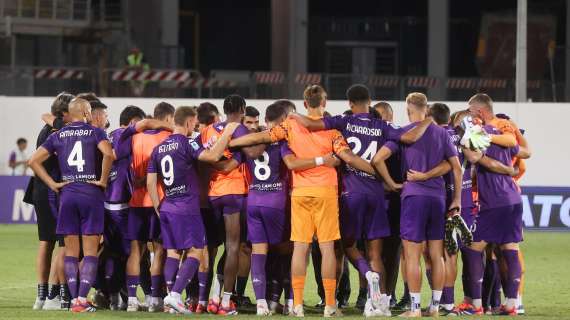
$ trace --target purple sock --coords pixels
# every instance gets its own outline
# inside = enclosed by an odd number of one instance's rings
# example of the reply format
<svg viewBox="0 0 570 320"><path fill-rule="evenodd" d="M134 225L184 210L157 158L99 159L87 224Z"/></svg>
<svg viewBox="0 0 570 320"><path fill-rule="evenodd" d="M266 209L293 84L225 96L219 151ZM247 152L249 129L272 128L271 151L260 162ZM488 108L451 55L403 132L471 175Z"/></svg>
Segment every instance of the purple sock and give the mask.
<svg viewBox="0 0 570 320"><path fill-rule="evenodd" d="M362 276L365 276L367 272L371 271L371 269L367 261L362 257L361 257L357 259L354 264L355 267L359 272Z"/></svg>
<svg viewBox="0 0 570 320"><path fill-rule="evenodd" d="M463 288L464 297L470 298L471 296L471 290L469 278L468 264L464 251L466 249L461 249L462 255L461 253L462 263L463 261L462 268L462 277L461 275Z"/></svg>
<svg viewBox="0 0 570 320"><path fill-rule="evenodd" d="M201 301L208 301L208 297L209 291L207 287L208 277L208 272L198 272L198 277L199 291L198 300Z"/></svg>
<svg viewBox="0 0 570 320"><path fill-rule="evenodd" d="M79 274L78 257L66 256L64 258L64 270L67 282L68 287L70 292L71 298L74 299L78 297L78 272Z"/></svg>
<svg viewBox="0 0 570 320"><path fill-rule="evenodd" d="M127 275L127 285L128 297L136 297L137 288L139 284L139 276L137 275Z"/></svg>
<svg viewBox="0 0 570 320"><path fill-rule="evenodd" d="M467 247L464 252L469 265L468 269L469 271L469 277L471 285L471 299L481 299L482 295L482 282L484 269L483 268L483 253L473 250Z"/></svg>
<svg viewBox="0 0 570 320"><path fill-rule="evenodd" d="M179 260L171 257L167 257L165 262L164 269L164 277L166 284L166 285L168 292L172 292L172 286L174 285L175 279L179 266Z"/></svg>
<svg viewBox="0 0 570 320"><path fill-rule="evenodd" d="M196 258L188 257L183 263L178 272L178 275L172 289L172 292L181 293L184 289L190 280L196 272L198 268L200 263Z"/></svg>
<svg viewBox="0 0 570 320"><path fill-rule="evenodd" d="M444 287L443 289L442 296L440 302L440 304L454 304L454 287Z"/></svg>
<svg viewBox="0 0 570 320"><path fill-rule="evenodd" d="M507 278L507 284L505 290L505 297L511 299L516 299L518 294L518 290L519 288L522 271L520 262L518 252L517 250L502 250L503 256L507 265L507 269L508 273Z"/></svg>
<svg viewBox="0 0 570 320"><path fill-rule="evenodd" d="M493 266L493 271L495 275L492 294L491 295L491 306L494 308L499 308L501 305L501 279L499 266L497 260L492 260Z"/></svg>
<svg viewBox="0 0 570 320"><path fill-rule="evenodd" d="M163 279L163 275L154 275L152 276L151 277L151 291L152 297L162 297Z"/></svg>
<svg viewBox="0 0 570 320"><path fill-rule="evenodd" d="M252 284L256 298L257 300L266 298L266 279L265 268L267 257L267 255L263 254L251 254L251 270Z"/></svg>
<svg viewBox="0 0 570 320"><path fill-rule="evenodd" d="M84 256L82 265L80 273L80 284L78 292L78 297L86 298L88 293L92 286L96 278L97 274L98 261L98 257L94 256Z"/></svg>
<svg viewBox="0 0 570 320"><path fill-rule="evenodd" d="M426 269L426 277L428 281L428 283L430 287L430 289L433 288L432 283L432 274L431 269Z"/></svg>

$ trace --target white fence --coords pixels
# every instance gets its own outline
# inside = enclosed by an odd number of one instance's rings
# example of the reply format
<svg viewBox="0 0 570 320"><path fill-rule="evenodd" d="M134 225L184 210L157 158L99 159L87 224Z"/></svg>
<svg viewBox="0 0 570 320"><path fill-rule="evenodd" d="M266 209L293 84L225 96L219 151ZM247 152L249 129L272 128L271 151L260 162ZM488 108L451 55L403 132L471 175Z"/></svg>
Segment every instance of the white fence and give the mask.
<svg viewBox="0 0 570 320"><path fill-rule="evenodd" d="M519 127L526 130L525 134L531 145L533 153L532 158L528 160L528 170L522 181L522 185L533 186L570 186L570 144L567 139L570 115L570 104L558 103L495 103L495 112L508 114L518 123ZM0 97L0 119L2 119L0 139L0 161L0 173L9 173L7 165L9 153L15 148L17 138L22 137L28 139L30 154L33 149L37 135L42 126L40 115L49 111L53 97ZM121 110L127 105L137 105L147 112L152 114L152 106L164 99L141 98L101 98L108 107L109 117L112 129L117 127ZM402 125L408 123L404 103L400 101L391 102L395 112L395 123ZM347 101L328 101L327 110L332 114L339 114L348 108ZM185 105L196 105L207 100L201 99L165 99L164 100L176 106ZM252 105L259 109L263 117L265 107L270 104L273 100L247 100L248 105ZM466 108L466 102L446 102L453 111ZM215 103L222 112L222 99L212 99L207 101ZM302 101L295 100L298 111L304 113Z"/></svg>

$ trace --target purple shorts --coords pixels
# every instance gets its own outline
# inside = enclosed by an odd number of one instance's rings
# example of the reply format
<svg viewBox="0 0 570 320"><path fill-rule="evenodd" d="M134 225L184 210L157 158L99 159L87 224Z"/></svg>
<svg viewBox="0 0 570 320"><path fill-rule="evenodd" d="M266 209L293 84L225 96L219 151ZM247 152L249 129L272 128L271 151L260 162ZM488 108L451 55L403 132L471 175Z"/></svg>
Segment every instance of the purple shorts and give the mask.
<svg viewBox="0 0 570 320"><path fill-rule="evenodd" d="M401 217L400 222L400 233L402 239L415 242L420 242L428 240L443 240L445 231L445 215L446 211L444 198L433 197L429 196L414 196L406 196L402 201Z"/></svg>
<svg viewBox="0 0 570 320"><path fill-rule="evenodd" d="M130 255L130 240L126 239L128 232L128 220L129 210L128 206L125 208L116 208L119 210L114 210L114 207L124 206L120 204L105 204L105 222L104 237L105 245L110 251L119 255L123 255L127 256Z"/></svg>
<svg viewBox="0 0 570 320"><path fill-rule="evenodd" d="M342 195L341 200L340 223L340 229L341 235L344 240L350 240L355 241L363 239L368 240L383 238L390 235L390 228L384 198L364 193L347 193Z"/></svg>
<svg viewBox="0 0 570 320"><path fill-rule="evenodd" d="M99 235L103 233L104 229L104 194L102 190L94 197L94 193L88 194L63 190L60 195L60 205L56 233L63 235Z"/></svg>
<svg viewBox="0 0 570 320"><path fill-rule="evenodd" d="M290 223L287 215L284 209L280 209L257 206L248 206L247 211L247 231L248 239L252 244L262 243L277 244L285 241L290 238Z"/></svg>
<svg viewBox="0 0 570 320"><path fill-rule="evenodd" d="M213 213L212 209L208 208L201 208L200 210L205 229L207 245L210 247L218 247L223 243L224 239L225 231L224 226L224 222L217 219Z"/></svg>
<svg viewBox="0 0 570 320"><path fill-rule="evenodd" d="M475 242L484 241L490 243L500 244L513 243L520 243L523 239L522 203L518 204L484 210L480 211L472 227L474 240Z"/></svg>
<svg viewBox="0 0 570 320"><path fill-rule="evenodd" d="M197 197L188 201L184 200L167 200L163 201L160 207L160 224L163 243L164 248L182 250L192 248L202 249L206 244L206 234L199 206L199 200Z"/></svg>
<svg viewBox="0 0 570 320"><path fill-rule="evenodd" d="M127 240L135 240L143 242L154 241L160 240L160 221L153 207L131 207L129 210Z"/></svg>
<svg viewBox="0 0 570 320"><path fill-rule="evenodd" d="M213 212L219 220L223 215L229 215L243 212L246 202L246 197L243 195L223 195L225 196L214 197L210 197L210 201Z"/></svg>

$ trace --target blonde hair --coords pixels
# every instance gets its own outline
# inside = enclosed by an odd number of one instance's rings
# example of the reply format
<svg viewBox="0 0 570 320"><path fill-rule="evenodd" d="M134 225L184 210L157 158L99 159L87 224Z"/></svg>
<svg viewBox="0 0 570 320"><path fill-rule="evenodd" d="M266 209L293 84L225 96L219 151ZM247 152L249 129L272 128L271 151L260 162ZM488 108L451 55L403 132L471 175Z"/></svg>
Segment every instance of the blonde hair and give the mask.
<svg viewBox="0 0 570 320"><path fill-rule="evenodd" d="M406 98L406 102L407 104L411 104L418 107L427 107L427 98L425 94L417 92L413 92L409 94L408 94Z"/></svg>
<svg viewBox="0 0 570 320"><path fill-rule="evenodd" d="M327 99L327 94L324 88L318 85L310 85L304 90L303 97L309 107L314 108L316 108L320 106L323 101Z"/></svg>

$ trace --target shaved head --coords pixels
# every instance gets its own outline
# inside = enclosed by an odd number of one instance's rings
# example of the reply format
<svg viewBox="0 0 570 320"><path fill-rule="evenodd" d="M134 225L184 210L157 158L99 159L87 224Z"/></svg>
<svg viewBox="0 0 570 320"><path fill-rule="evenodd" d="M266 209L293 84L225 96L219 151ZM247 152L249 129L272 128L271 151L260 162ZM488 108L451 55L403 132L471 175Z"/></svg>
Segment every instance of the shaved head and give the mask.
<svg viewBox="0 0 570 320"><path fill-rule="evenodd" d="M74 98L69 105L69 113L73 121L87 121L87 122L91 120L91 108L90 104L87 100L80 98Z"/></svg>

